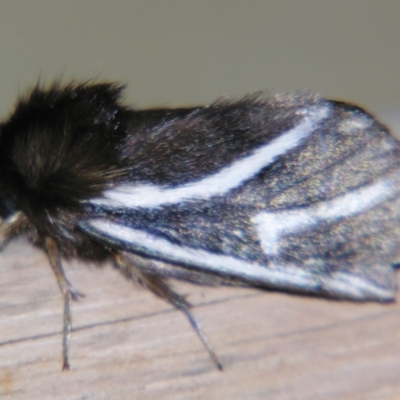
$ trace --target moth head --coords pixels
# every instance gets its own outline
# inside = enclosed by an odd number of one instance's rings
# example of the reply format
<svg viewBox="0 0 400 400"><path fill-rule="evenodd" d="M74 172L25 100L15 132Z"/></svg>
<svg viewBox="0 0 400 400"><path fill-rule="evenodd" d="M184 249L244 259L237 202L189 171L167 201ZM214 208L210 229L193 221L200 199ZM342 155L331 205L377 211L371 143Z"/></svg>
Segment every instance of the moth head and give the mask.
<svg viewBox="0 0 400 400"><path fill-rule="evenodd" d="M62 86L58 84L54 84L45 90L38 85L26 96L18 100L11 117L0 125L0 211L4 213L11 209L21 211L31 220L47 218L66 211L79 211L85 199L99 194L104 188L110 176L118 174L118 164L115 149L121 137L120 115L126 111L120 104L120 98L122 87L105 83Z"/></svg>

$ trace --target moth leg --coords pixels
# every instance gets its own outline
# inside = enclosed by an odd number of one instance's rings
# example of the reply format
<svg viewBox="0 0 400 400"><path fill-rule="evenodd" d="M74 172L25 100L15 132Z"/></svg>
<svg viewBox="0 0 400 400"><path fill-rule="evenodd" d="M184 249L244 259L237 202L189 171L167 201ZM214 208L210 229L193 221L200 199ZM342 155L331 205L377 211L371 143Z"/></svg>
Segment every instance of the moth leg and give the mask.
<svg viewBox="0 0 400 400"><path fill-rule="evenodd" d="M84 295L76 290L70 283L66 277L61 263L61 259L58 247L56 243L53 239L46 237L45 240L45 246L50 263L57 280L58 284L63 295L64 301L63 326L63 331L62 354L63 361L62 370L70 370L69 359L69 343L72 323L71 308L71 299L77 301L79 297L84 297Z"/></svg>
<svg viewBox="0 0 400 400"><path fill-rule="evenodd" d="M157 296L163 299L172 305L177 309L184 313L196 333L202 342L212 360L218 369L222 371L223 367L208 341L206 336L190 310L191 304L182 296L172 290L163 277L144 270L148 269L145 264L141 269L141 264L146 262L143 258L130 255L130 258L134 258L134 260L129 259L118 253L115 257L115 262L117 267L124 276L137 282L149 290Z"/></svg>
<svg viewBox="0 0 400 400"><path fill-rule="evenodd" d="M3 249L13 237L17 235L22 231L28 226L28 220L25 215L21 212L17 212L4 219L0 218L0 250L4 250Z"/></svg>

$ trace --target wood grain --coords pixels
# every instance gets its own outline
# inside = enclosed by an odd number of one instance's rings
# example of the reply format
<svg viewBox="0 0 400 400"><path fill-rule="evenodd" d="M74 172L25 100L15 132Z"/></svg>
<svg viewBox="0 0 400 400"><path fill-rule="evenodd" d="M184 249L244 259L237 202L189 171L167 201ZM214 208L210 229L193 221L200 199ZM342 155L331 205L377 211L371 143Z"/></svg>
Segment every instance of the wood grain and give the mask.
<svg viewBox="0 0 400 400"><path fill-rule="evenodd" d="M182 293L187 293L195 306L194 311L224 365L224 372L217 371L197 338L182 315L144 290L136 287L109 266L104 268L69 263L66 268L69 279L87 296L73 305L74 328L71 344L71 371L61 372L61 345L62 299L45 255L21 240L11 244L0 256L0 398L27 399L315 399L400 399L400 304L382 304L341 302L240 288L209 288L177 283L176 288Z"/></svg>

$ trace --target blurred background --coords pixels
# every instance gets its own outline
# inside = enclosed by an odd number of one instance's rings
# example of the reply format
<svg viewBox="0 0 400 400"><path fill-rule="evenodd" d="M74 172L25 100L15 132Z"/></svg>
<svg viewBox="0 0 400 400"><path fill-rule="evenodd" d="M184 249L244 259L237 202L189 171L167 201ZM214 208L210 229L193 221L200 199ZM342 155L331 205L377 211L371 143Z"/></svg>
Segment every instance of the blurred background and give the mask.
<svg viewBox="0 0 400 400"><path fill-rule="evenodd" d="M222 95L240 96L258 89L269 89L275 92L284 92L307 88L317 91L326 97L350 101L362 105L393 126L400 125L400 81L398 76L400 61L400 0L168 0L82 0L76 1L16 0L0 2L0 116L4 118L11 109L16 97L38 81L49 82L60 78L64 81L95 79L114 80L128 84L126 95L128 102L137 107L192 105L211 102Z"/></svg>

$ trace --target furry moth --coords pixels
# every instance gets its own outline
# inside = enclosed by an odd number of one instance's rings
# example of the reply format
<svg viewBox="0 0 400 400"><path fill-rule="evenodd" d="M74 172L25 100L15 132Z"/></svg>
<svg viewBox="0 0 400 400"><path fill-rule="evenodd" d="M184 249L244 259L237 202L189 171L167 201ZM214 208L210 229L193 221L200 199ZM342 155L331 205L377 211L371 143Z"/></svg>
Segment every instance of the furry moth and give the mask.
<svg viewBox="0 0 400 400"><path fill-rule="evenodd" d="M53 84L47 89L37 86L26 96L19 99L11 116L0 124L0 210L2 217L0 232L3 245L18 235L24 235L46 252L64 298L63 368L69 368L68 345L71 328L70 302L81 296L64 274L62 259L77 258L103 263L111 261L124 276L138 282L185 314L218 368L223 368L190 311L190 304L167 284L170 277L200 284L245 285L361 301L368 300L384 302L394 300L396 290L395 267L400 259L399 196L400 182L400 146L384 126L362 109L351 104L323 99L311 93L268 96L261 93L236 100L220 100L208 106L188 108L136 110L125 106L121 99L122 86L111 83L68 84Z"/></svg>

